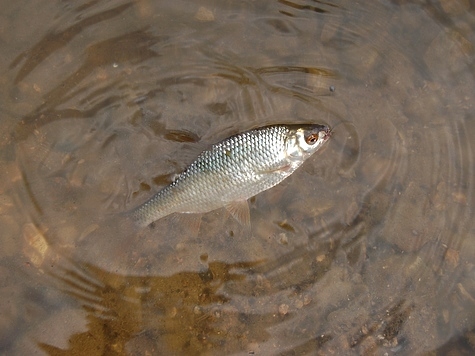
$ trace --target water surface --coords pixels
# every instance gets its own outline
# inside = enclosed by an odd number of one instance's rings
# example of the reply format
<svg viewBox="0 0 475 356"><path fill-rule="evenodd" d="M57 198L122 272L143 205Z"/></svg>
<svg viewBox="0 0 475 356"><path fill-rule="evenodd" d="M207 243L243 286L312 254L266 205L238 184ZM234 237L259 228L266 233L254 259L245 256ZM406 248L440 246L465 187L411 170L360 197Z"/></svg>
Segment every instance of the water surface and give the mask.
<svg viewBox="0 0 475 356"><path fill-rule="evenodd" d="M264 354L473 354L475 347L474 151L475 124L474 83L475 4L467 0L354 2L350 1L121 1L37 2L25 0L3 4L0 25L2 85L0 91L0 217L2 226L0 260L0 352L7 354ZM263 125L300 122L330 124L335 132L325 148L282 184L251 199L251 231L240 225L223 209L199 216L170 216L138 232L122 222L120 213L139 205L173 179L204 148L235 133Z"/></svg>

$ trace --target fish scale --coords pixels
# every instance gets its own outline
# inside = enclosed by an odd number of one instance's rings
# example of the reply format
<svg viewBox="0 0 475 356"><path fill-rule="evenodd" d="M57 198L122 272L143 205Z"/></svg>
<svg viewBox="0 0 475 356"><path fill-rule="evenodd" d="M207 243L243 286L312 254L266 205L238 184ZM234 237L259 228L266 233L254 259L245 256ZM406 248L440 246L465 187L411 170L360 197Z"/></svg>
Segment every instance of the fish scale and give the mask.
<svg viewBox="0 0 475 356"><path fill-rule="evenodd" d="M249 198L276 185L291 174L330 137L331 130L328 126L304 124L300 125L277 125L262 127L232 136L214 145L208 150L202 152L193 163L170 184L160 191L147 201L130 212L133 219L139 226L145 226L156 220L173 213L205 213L238 202L244 202ZM311 145L304 141L315 134L318 139Z"/></svg>

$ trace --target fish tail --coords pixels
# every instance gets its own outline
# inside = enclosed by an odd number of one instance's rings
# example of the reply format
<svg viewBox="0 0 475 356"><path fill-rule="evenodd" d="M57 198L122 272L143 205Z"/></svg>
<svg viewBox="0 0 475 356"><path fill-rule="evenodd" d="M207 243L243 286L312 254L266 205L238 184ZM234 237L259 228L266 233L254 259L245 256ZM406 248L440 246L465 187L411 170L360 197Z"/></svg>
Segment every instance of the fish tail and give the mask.
<svg viewBox="0 0 475 356"><path fill-rule="evenodd" d="M167 195L163 195L159 193L161 195L157 195L143 204L129 211L124 213L124 218L133 221L138 228L143 228L149 225L153 222L158 220L176 211L174 208L174 204L167 199Z"/></svg>

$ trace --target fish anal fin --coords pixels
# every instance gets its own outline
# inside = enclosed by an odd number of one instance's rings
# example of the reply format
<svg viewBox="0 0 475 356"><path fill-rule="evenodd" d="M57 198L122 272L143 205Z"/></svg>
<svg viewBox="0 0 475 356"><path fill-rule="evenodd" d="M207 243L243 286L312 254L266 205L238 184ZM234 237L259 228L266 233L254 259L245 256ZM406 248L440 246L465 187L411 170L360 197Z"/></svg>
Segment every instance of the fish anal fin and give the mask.
<svg viewBox="0 0 475 356"><path fill-rule="evenodd" d="M235 201L227 203L225 206L228 212L239 222L244 226L251 228L250 227L250 213L249 206L247 200L238 200L240 201Z"/></svg>
<svg viewBox="0 0 475 356"><path fill-rule="evenodd" d="M202 214L188 213L178 213L170 215L170 223L174 226L178 226L186 229L190 233L191 237L197 237L199 233L200 228L202 219Z"/></svg>

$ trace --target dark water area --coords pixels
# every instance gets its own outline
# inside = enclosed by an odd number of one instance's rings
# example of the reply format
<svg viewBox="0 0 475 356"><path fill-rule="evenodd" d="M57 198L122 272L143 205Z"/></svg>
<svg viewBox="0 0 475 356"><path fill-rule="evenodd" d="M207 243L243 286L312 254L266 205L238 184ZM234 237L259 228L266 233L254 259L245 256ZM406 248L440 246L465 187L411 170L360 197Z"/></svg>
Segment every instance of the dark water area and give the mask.
<svg viewBox="0 0 475 356"><path fill-rule="evenodd" d="M475 235L474 213L475 135L475 2L470 0L411 1L318 1L314 0L244 1L2 1L0 16L0 232L0 353L8 355L221 355L225 354L252 355L408 355L471 355L475 353ZM240 225L224 208L199 216L176 214L159 220L151 227L136 229L124 222L122 213L141 204L167 184L206 147L236 133L256 127L280 123L323 123L335 128L327 145L281 184L250 199L251 229Z"/></svg>

